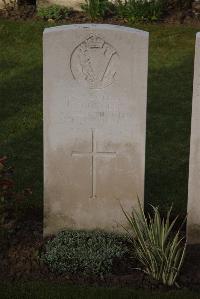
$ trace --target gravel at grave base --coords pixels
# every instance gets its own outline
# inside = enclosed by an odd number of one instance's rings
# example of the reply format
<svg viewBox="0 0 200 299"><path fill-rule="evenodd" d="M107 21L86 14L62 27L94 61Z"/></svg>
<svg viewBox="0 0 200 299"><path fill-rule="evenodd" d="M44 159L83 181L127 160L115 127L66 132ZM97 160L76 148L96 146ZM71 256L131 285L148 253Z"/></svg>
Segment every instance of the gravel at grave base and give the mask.
<svg viewBox="0 0 200 299"><path fill-rule="evenodd" d="M42 236L42 222L31 222L31 221L23 224L8 240L3 252L0 253L0 277L1 281L17 281L22 280L24 281L37 280L72 283L80 285L103 286L111 286L150 289L158 289L162 291L166 291L170 289L152 280L141 271L135 269L135 261L134 266L130 266L130 260L125 259L118 263L114 270L114 274L104 276L103 278L91 277L82 277L78 275L72 275L52 273L40 260L38 255L44 244ZM181 288L196 290L200 288L200 245L191 245L187 247L186 258L178 282Z"/></svg>

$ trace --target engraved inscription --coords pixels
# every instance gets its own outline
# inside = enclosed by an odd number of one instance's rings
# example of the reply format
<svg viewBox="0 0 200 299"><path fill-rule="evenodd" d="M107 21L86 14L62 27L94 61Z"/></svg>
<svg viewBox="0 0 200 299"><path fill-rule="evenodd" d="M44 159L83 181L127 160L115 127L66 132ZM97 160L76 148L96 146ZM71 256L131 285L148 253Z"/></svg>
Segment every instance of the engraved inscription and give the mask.
<svg viewBox="0 0 200 299"><path fill-rule="evenodd" d="M110 158L116 157L116 152L98 152L96 148L95 131L96 130L92 129L92 151L90 152L84 152L74 151L72 152L72 156L83 157L91 157L92 167L92 187L90 199L96 199L97 195L96 197L96 158L99 157L112 157Z"/></svg>
<svg viewBox="0 0 200 299"><path fill-rule="evenodd" d="M119 57L117 52L113 46L106 42L100 37L96 35L92 34L92 35L76 47L73 51L71 55L70 64L71 71L74 78L76 80L83 84L89 88L94 89L99 89L104 88L109 85L113 83L116 78L119 66Z"/></svg>
<svg viewBox="0 0 200 299"><path fill-rule="evenodd" d="M95 127L95 128L100 127L102 130L104 126L110 126L119 127L119 129L124 126L130 126L130 122L134 122L132 115L132 107L126 105L126 101L120 100L123 99L123 94L120 98L109 96L106 94L102 94L101 96L96 96L89 97L89 94L86 102L86 100L83 101L79 96L73 95L66 96L62 104L58 102L54 111L54 117L56 114L56 124L65 124L69 127L79 126L83 126L88 129ZM64 107L64 109L61 108Z"/></svg>

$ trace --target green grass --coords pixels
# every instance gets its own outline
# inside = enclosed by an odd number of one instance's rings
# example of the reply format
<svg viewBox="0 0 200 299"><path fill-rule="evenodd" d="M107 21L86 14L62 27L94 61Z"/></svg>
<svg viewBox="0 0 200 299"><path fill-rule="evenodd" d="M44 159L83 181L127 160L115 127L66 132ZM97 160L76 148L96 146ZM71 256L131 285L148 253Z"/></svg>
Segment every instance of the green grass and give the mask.
<svg viewBox="0 0 200 299"><path fill-rule="evenodd" d="M199 299L200 297L197 292L185 291L172 291L165 293L145 291L138 290L134 290L123 288L108 288L84 287L62 284L55 284L30 282L28 283L0 284L0 297L4 299L27 299L31 298L44 299L56 299L60 298L73 299L181 299Z"/></svg>
<svg viewBox="0 0 200 299"><path fill-rule="evenodd" d="M170 207L173 202L175 213L186 214L187 198L189 149L191 118L193 73L195 38L196 29L185 27L158 26L150 28L150 50L149 69L148 92L147 136L146 161L146 181L145 198L147 203L159 204L164 212Z"/></svg>
<svg viewBox="0 0 200 299"><path fill-rule="evenodd" d="M158 25L138 26L150 32L150 45L148 95L147 140L145 202L155 205L159 204L164 212L174 202L174 212L184 214L186 211L190 126L194 53L194 44L197 28L180 26ZM1 71L0 86L0 155L7 155L16 169L17 189L32 187L33 195L29 204L34 207L41 214L43 203L43 179L42 118L42 33L44 28L48 24L36 22L20 22L0 20L0 67ZM186 298L196 299L200 298L196 293L184 291L171 292L162 294L126 289L113 289L80 287L42 283L20 283L11 285L5 284L0 284L0 298L78 298L101 298L105 299L109 298L162 299L173 299Z"/></svg>
<svg viewBox="0 0 200 299"><path fill-rule="evenodd" d="M174 213L186 213L189 147L190 126L192 91L194 48L195 35L197 28L180 26L158 25L145 25L139 27L150 32L150 45L148 95L147 139L145 203L159 204L164 212L174 202ZM42 32L47 23L0 20L1 85L0 92L0 155L7 155L10 159L10 163L16 167L16 177L18 189L29 187L33 188L33 195L30 202L38 211L42 211L43 199L43 178L42 121Z"/></svg>

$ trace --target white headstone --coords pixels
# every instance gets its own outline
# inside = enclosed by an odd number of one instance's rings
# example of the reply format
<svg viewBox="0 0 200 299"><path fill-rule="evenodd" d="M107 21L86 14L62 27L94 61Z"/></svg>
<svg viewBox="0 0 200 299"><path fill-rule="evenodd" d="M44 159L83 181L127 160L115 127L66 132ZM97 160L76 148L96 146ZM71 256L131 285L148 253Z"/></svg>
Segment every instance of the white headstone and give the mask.
<svg viewBox="0 0 200 299"><path fill-rule="evenodd" d="M187 230L187 239L189 243L200 243L200 33L197 34L196 43L195 65L194 74L193 94L192 121L191 134L190 155L189 178L188 203L188 207Z"/></svg>
<svg viewBox="0 0 200 299"><path fill-rule="evenodd" d="M137 194L143 205L144 187L146 115L147 89L148 49L148 33L143 31L120 26L106 25L85 24L83 25L73 25L50 28L44 31L44 197L45 207L44 234L51 234L63 229L102 229L110 231L116 231L121 229L121 224L125 225L126 221L120 207L120 202L127 211L131 211L137 204Z"/></svg>

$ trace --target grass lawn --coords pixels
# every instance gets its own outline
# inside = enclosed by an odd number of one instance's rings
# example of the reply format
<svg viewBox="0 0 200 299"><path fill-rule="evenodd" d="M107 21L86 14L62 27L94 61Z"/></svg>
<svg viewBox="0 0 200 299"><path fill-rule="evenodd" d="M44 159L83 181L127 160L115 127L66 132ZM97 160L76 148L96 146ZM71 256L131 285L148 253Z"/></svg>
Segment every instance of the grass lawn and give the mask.
<svg viewBox="0 0 200 299"><path fill-rule="evenodd" d="M150 32L150 38L148 96L147 138L145 203L159 204L164 212L174 202L174 212L184 215L186 211L190 128L195 35L197 28L181 26L157 25L136 26ZM42 34L44 27L49 26L47 23L0 20L0 100L0 156L7 155L11 165L15 165L17 186L19 190L31 187L34 192L29 204L41 214L43 203L43 175L42 122ZM24 283L0 284L0 298L79 298L101 298L105 299L109 298L162 299L173 299L186 298L196 299L200 298L196 293L180 291L161 294L125 289L111 289L82 287L44 283Z"/></svg>
<svg viewBox="0 0 200 299"><path fill-rule="evenodd" d="M181 26L159 25L141 25L136 27L150 31L150 38L148 96L147 140L146 161L146 172L145 203L159 204L164 212L174 202L174 213L186 213L190 126L192 94L192 89L194 54L195 35L197 28ZM0 91L0 155L8 155L11 164L15 166L17 185L19 189L30 187L34 190L30 205L35 207L37 211L42 211L43 199L43 181L42 118L42 34L44 27L51 26L47 23L0 20L0 62L1 66Z"/></svg>
<svg viewBox="0 0 200 299"><path fill-rule="evenodd" d="M179 291L173 291L166 293L152 292L148 291L134 290L118 288L106 288L84 287L75 286L60 284L53 284L29 282L30 283L4 284L0 284L0 297L4 299L27 299L31 298L44 299L56 299L60 298L73 299L181 299L199 299L200 297L197 292Z"/></svg>

